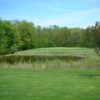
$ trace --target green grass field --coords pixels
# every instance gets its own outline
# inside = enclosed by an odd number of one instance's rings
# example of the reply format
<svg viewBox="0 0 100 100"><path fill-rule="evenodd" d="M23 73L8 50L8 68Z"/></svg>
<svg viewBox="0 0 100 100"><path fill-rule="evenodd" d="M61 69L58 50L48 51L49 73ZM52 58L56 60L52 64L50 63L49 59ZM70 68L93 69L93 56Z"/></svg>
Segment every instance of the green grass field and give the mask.
<svg viewBox="0 0 100 100"><path fill-rule="evenodd" d="M5 62L5 63L0 62L0 100L100 100L100 57L99 59L93 50L94 49L82 48L41 48L37 49L17 52L14 54L13 55L38 55L81 55L86 57L85 59L77 61L62 61L57 59L50 61L48 60L43 62L39 61L35 62L22 62L11 64ZM97 63L98 60L98 65Z"/></svg>
<svg viewBox="0 0 100 100"><path fill-rule="evenodd" d="M59 71L40 71L22 70L0 70L0 100L100 100L100 69L99 71L95 70L89 71L69 72Z"/></svg>

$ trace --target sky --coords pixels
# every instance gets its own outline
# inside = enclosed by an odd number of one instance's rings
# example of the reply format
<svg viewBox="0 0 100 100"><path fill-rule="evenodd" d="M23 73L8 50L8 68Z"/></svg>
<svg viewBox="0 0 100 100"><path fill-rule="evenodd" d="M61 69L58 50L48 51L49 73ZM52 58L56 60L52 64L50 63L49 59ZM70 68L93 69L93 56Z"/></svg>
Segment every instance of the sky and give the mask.
<svg viewBox="0 0 100 100"><path fill-rule="evenodd" d="M0 17L1 19L12 20L23 20L32 21L35 25L39 25L45 27L47 27L51 25L57 25L63 27L78 27L85 28L90 25L94 25L96 21L100 21L100 0L0 0Z"/></svg>

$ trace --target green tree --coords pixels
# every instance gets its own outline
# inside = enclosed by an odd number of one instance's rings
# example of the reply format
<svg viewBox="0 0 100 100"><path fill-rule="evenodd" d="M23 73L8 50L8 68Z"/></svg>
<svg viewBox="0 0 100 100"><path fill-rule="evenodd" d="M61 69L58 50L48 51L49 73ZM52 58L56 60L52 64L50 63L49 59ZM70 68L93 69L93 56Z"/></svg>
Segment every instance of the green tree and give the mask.
<svg viewBox="0 0 100 100"><path fill-rule="evenodd" d="M0 21L0 55L3 54L7 53L6 52L7 42L7 40L5 36L5 31L3 25L4 22L1 20Z"/></svg>
<svg viewBox="0 0 100 100"><path fill-rule="evenodd" d="M95 26L92 26L91 28L94 40L95 44L95 51L100 57L100 22L96 22Z"/></svg>
<svg viewBox="0 0 100 100"><path fill-rule="evenodd" d="M0 35L1 46L2 44L1 49L2 47L1 51L4 50L2 53L11 53L16 51L17 50L17 46L16 48L15 43L16 39L15 32L16 34L14 26L11 22L11 21L2 20L1 22L0 20L0 33L1 37Z"/></svg>
<svg viewBox="0 0 100 100"><path fill-rule="evenodd" d="M18 22L20 21L16 22L16 27L19 32L21 41L21 49L23 50L28 49L35 48L36 36L36 29L33 23L32 22L28 22L24 20L22 21Z"/></svg>
<svg viewBox="0 0 100 100"><path fill-rule="evenodd" d="M81 40L80 43L81 41L80 46L85 47L94 47L95 46L94 43L94 39L92 34L91 27L86 28L88 29L83 30L82 35L81 33L81 38L80 38Z"/></svg>

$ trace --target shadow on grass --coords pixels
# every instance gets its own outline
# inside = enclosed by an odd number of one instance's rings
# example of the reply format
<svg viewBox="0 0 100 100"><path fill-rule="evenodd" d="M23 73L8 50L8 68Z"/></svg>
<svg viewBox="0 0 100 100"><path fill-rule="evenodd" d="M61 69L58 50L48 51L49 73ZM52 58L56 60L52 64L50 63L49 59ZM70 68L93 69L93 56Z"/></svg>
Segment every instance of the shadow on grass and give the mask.
<svg viewBox="0 0 100 100"><path fill-rule="evenodd" d="M80 74L79 76L87 78L100 78L100 74Z"/></svg>

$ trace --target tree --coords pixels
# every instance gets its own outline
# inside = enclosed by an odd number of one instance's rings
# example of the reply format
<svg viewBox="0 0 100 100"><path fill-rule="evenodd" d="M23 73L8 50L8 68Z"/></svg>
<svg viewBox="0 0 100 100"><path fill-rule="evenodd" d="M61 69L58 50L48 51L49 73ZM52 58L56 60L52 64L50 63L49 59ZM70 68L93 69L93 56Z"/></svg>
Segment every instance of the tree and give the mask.
<svg viewBox="0 0 100 100"><path fill-rule="evenodd" d="M91 48L95 46L94 43L94 39L92 33L91 27L88 27L82 31L81 34L80 42L80 46L84 47L88 47Z"/></svg>
<svg viewBox="0 0 100 100"><path fill-rule="evenodd" d="M95 26L92 26L91 29L93 34L95 45L95 51L100 57L100 22L96 22Z"/></svg>
<svg viewBox="0 0 100 100"><path fill-rule="evenodd" d="M3 22L4 21L0 20L0 55L3 54L7 53L6 52L7 42L7 40L5 36L5 31L3 26Z"/></svg>
<svg viewBox="0 0 100 100"><path fill-rule="evenodd" d="M36 32L36 29L33 23L32 22L28 22L24 20L22 21L18 22L20 21L16 22L16 27L19 32L21 41L21 49L24 50L28 49L35 48Z"/></svg>
<svg viewBox="0 0 100 100"><path fill-rule="evenodd" d="M14 26L11 22L12 21L1 20L0 23L0 41L1 47L0 48L1 48L0 52L2 53L0 54L11 53L12 53L16 51L17 50L17 46L16 48L15 43L16 39L15 32L16 34Z"/></svg>
<svg viewBox="0 0 100 100"><path fill-rule="evenodd" d="M0 20L0 54L12 53L16 51L22 50L31 49L38 47L72 47L72 46L75 47L79 46L82 47L95 47L95 51L99 56L100 54L100 22L96 22L96 24L94 26L88 27L85 29L78 28L74 28L60 27L55 25L53 26L47 27L49 28L45 28L38 26L36 27L32 22L28 22L24 20L23 21L13 20L15 21Z"/></svg>

